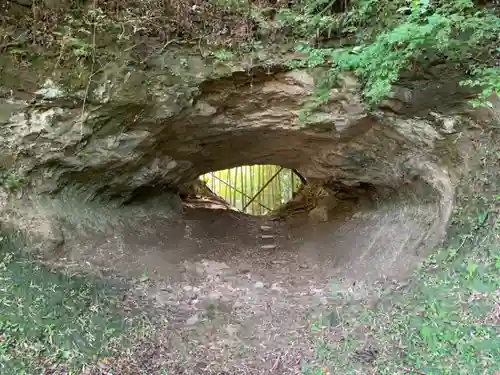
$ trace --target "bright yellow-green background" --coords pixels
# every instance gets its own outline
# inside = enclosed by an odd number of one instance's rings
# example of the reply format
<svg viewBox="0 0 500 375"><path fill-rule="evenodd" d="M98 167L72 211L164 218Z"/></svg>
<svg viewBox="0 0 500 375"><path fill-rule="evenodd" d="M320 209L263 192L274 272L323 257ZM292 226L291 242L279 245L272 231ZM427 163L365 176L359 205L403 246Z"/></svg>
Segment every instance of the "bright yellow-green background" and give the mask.
<svg viewBox="0 0 500 375"><path fill-rule="evenodd" d="M284 203L291 199L293 193L300 185L300 180L290 169L284 169L280 170L282 167L274 165L255 165L251 166L243 166L231 169L214 172L203 175L200 178L205 181L211 190L239 210L243 210L250 200L272 179L272 180L255 198L245 210L245 212L256 215L262 215ZM272 177L278 173L275 178Z"/></svg>

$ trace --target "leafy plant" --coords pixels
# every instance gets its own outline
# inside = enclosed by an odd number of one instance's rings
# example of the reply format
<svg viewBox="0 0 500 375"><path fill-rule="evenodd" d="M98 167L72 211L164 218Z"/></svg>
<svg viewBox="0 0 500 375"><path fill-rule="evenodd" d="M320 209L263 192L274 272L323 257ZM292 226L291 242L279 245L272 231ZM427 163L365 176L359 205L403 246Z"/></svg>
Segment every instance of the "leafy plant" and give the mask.
<svg viewBox="0 0 500 375"><path fill-rule="evenodd" d="M25 179L16 172L14 171L6 171L0 174L0 185L6 189L7 191L12 193L17 191L22 187L25 182Z"/></svg>
<svg viewBox="0 0 500 375"><path fill-rule="evenodd" d="M212 53L214 57L217 61L222 62L224 63L229 61L234 58L234 54L230 51L226 50L220 50Z"/></svg>
<svg viewBox="0 0 500 375"><path fill-rule="evenodd" d="M85 279L56 272L20 255L9 233L0 233L0 373L5 375L42 373L43 369L63 367L67 372L80 373L81 368L109 352L112 343L117 342L125 343L122 339L127 331L133 327L118 307L116 294L123 291L103 281Z"/></svg>
<svg viewBox="0 0 500 375"><path fill-rule="evenodd" d="M482 89L480 93L476 99L471 100L472 107L492 107L492 103L488 101L493 92L500 93L500 67L480 67L473 70L474 79L470 79L462 81L461 84L463 86L478 87ZM500 47L497 50L500 55Z"/></svg>
<svg viewBox="0 0 500 375"><path fill-rule="evenodd" d="M309 56L306 60L291 65L313 68L319 66L330 67L329 72L333 77L342 72L350 71L356 74L365 84L364 95L369 103L376 104L383 100L389 93L393 84L397 82L402 72L411 71L417 67L423 69L428 68L437 63L448 63L450 67L472 72L472 79L464 80L462 86L478 87L481 91L473 105L488 105L486 101L493 91L498 90L500 83L499 67L491 67L494 60L492 54L499 42L500 19L493 11L479 8L470 0L431 2L427 0L397 1L393 2L385 1L361 0L353 5L352 9L340 15L326 15L306 5L300 14L290 10L281 11L279 21L281 25L296 26L294 30L307 41L297 46L296 50ZM320 43L313 43L322 35L332 35L332 27L338 35L353 35L348 43L342 43L338 46L326 48Z"/></svg>

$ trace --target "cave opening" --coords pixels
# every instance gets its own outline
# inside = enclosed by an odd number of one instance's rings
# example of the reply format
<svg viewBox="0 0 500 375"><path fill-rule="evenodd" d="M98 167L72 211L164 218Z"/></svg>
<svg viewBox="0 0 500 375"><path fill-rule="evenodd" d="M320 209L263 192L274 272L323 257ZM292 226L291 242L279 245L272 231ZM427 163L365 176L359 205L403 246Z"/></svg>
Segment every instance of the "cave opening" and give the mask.
<svg viewBox="0 0 500 375"><path fill-rule="evenodd" d="M392 183L387 179L370 179L370 170L361 171L351 179L341 175L342 171L331 169L329 177L315 172L319 170L311 167L298 169L288 168L278 164L244 164L237 167L203 173L194 179L180 186L178 192L183 204L182 223L188 228L189 236L205 239L210 245L209 250L203 249L204 256L238 258L262 261L299 263L318 267L318 275L322 272L329 277L336 273L352 278L375 278L383 274L397 274L400 269L407 269L418 257L419 249L432 241L442 222L440 205L435 204L440 199L431 185L421 176L413 174Z"/></svg>
<svg viewBox="0 0 500 375"><path fill-rule="evenodd" d="M269 216L295 197L300 190L309 183L296 169L290 169L279 165L265 164L256 164L254 165L244 165L227 169L210 172L201 175L194 181L189 183L180 191L180 195L186 205L192 207L221 208L230 209L255 216Z"/></svg>
<svg viewBox="0 0 500 375"><path fill-rule="evenodd" d="M273 164L251 164L201 174L198 178L180 186L178 193L184 206L191 209L226 210L260 219L301 224L325 222L347 212L360 209L360 205L367 206L372 206L381 195L391 194L393 189L369 183L359 182L349 185L342 182L322 179L306 178L296 169Z"/></svg>

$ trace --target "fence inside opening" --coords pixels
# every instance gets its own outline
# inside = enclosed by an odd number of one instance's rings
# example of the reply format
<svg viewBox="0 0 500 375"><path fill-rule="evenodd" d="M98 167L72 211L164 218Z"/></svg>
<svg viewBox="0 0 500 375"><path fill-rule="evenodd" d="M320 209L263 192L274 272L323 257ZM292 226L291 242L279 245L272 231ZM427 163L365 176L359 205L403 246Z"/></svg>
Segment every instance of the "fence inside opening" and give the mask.
<svg viewBox="0 0 500 375"><path fill-rule="evenodd" d="M301 185L301 177L293 170L274 165L253 165L251 166L242 166L230 169L207 173L200 177L215 194L222 198L235 208L246 213L254 215L264 215L274 210L291 199L293 195Z"/></svg>

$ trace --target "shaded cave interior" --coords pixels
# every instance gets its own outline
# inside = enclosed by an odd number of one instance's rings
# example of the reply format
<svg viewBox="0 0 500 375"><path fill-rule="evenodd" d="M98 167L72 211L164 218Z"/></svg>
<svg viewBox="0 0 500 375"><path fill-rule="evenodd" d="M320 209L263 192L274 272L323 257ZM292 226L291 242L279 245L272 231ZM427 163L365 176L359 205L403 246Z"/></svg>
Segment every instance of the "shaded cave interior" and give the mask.
<svg viewBox="0 0 500 375"><path fill-rule="evenodd" d="M141 203L166 192L178 195L185 204L207 194L199 194L200 177L210 173L244 166L275 165L294 171L301 181L302 187L294 199L300 201L294 212L308 213L320 205L322 210L337 216L340 212L356 210L386 202L392 204L399 200L439 201L439 192L427 183L427 179L412 167L408 160L422 158L422 148L426 148L434 136L428 123L423 124L422 135L405 134L412 122L386 113L368 113L352 90L356 91L358 86L348 77L341 78L339 83L343 88L333 90L330 102L315 109L305 124L299 120L300 109L308 102L314 82L313 77L298 71L289 71L277 66L271 73L256 68L249 72L237 72L228 77L202 82L192 103L194 112L182 113L159 132L138 165L158 158L155 172L142 183L133 187L119 177L114 179L120 182L109 190L127 204ZM289 216L289 201L266 216ZM209 197L219 200L216 192L210 192ZM323 214L319 221L328 221L327 215ZM321 191L321 200L314 196Z"/></svg>
<svg viewBox="0 0 500 375"><path fill-rule="evenodd" d="M341 182L309 181L297 169L287 169L281 166L272 166L252 165L204 174L196 179L181 185L176 191L185 206L193 208L219 209L236 211L245 214L272 220L306 216L312 211L322 209L323 217L318 221L328 221L328 217L333 214L336 207L345 211L347 207L352 208L361 203L373 202L382 191L387 195L388 189L378 188L372 184L362 182L352 186L347 186ZM261 167L265 170L270 168L275 167L271 177L259 176L258 180L253 178L255 173L261 173ZM278 192L271 189L274 181L278 181ZM221 172L225 174L226 180L216 175ZM288 183L282 184L283 176L288 177ZM238 196L235 200L231 193ZM239 177L243 181L238 185ZM240 171L242 176L236 175Z"/></svg>
<svg viewBox="0 0 500 375"><path fill-rule="evenodd" d="M175 194L182 203L181 216L184 227L176 227L177 233L165 232L175 236L189 228L190 234L197 244L197 256L209 259L222 259L218 249L225 248L231 259L238 259L252 262L255 257L260 261L269 257L288 258L290 262L307 260L308 264L314 264L321 268L320 273L326 277L348 273L348 277L356 279L378 278L382 275L394 275L407 270L418 260L419 255L416 250L439 213L439 195L421 176L415 175L409 180L401 180L399 185L393 186L362 181L366 171L360 170L360 181L348 184L344 181L335 181L330 178L308 178L296 168L283 162L278 153L276 160L282 162L281 166L296 169L301 178L300 187L292 199L264 215L253 215L230 208L214 191L199 188L207 185L199 177L166 189ZM138 194L137 198L142 200L151 197L151 190L145 190L146 194ZM272 226L272 235L260 229ZM178 259L184 259L187 253L181 252ZM249 252L243 249L255 249ZM161 244L167 241L158 240Z"/></svg>
<svg viewBox="0 0 500 375"><path fill-rule="evenodd" d="M287 199L273 205L261 205L264 209L264 213L254 213L248 208L275 178L277 174L265 181L259 182L258 186L250 186L254 194L239 190L231 185L232 181L214 177L232 191L246 197L247 201L238 208L207 181L207 176L221 171L216 171L201 167L205 172L190 180L177 184L142 186L134 190L124 204L135 205L167 192L178 198L184 210L193 212L199 209L221 214L220 210L257 219L263 221L276 221L306 226L334 221L354 215L358 212L376 210L381 207L418 204L437 204L440 194L421 176L414 174L408 179L402 178L396 185L368 181L363 170L357 171L360 177L358 181L348 181L336 180L332 177L308 177L295 166L283 163L286 157L280 157L278 149L276 161L282 162L271 166L295 176L296 182L286 188ZM232 162L228 169L222 170L226 172L240 168L270 167L271 165L252 164L248 163L235 167ZM252 154L252 149L246 153L244 149L240 154ZM223 156L222 160L232 160Z"/></svg>
<svg viewBox="0 0 500 375"><path fill-rule="evenodd" d="M198 90L190 108L167 120L151 116L142 118L141 127L156 130L144 139L134 140L134 159L106 161L93 169L92 182L98 189L97 196L111 195L128 208L117 214L104 210L94 228L108 222L114 237L90 235L91 241L74 238L74 246L67 239L67 246L80 250L71 258L79 261L85 258L84 253L100 249L98 259L90 261L113 265L122 263L149 264L161 274L166 269L177 272L177 265L190 257L221 260L227 263L258 262L270 257L288 257L291 265L302 257L328 272L349 270L349 277L379 276L406 270L414 263L418 247L440 222L441 190L431 183L436 168L425 169L436 134L431 121L407 119L383 112L365 112L354 94L338 95L313 114L313 123L306 126L297 122L300 110L310 95L310 80L300 72L279 72L272 76L262 75L250 82L247 74L206 83ZM302 178L302 185L295 197L264 216L250 215L232 210L211 209L188 202L191 198L199 202L204 195L197 192L201 175L247 165L273 165L296 171ZM63 176L68 181L89 185L89 174L73 170ZM86 148L100 150L100 142L91 140ZM262 226L273 226L273 234L261 233ZM173 207L175 214L168 217L167 211ZM78 212L87 213L86 207Z"/></svg>

